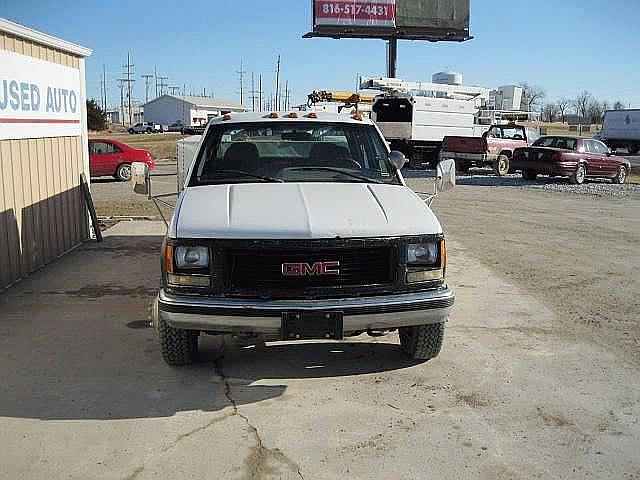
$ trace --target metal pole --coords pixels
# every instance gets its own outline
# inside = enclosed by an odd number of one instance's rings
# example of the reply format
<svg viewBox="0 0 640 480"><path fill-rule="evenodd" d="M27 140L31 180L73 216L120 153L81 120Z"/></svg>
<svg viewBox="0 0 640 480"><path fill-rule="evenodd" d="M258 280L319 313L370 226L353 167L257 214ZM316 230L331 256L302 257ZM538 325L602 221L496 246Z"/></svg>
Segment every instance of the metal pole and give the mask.
<svg viewBox="0 0 640 480"><path fill-rule="evenodd" d="M278 55L276 71L275 97L275 109L272 106L272 109L276 110L280 109L279 85L280 65L280 55Z"/></svg>
<svg viewBox="0 0 640 480"><path fill-rule="evenodd" d="M397 72L397 38L392 38L388 40L387 55L387 64L388 70L387 74L388 78L396 78Z"/></svg>
<svg viewBox="0 0 640 480"><path fill-rule="evenodd" d="M259 77L259 101L258 103L259 111L263 111L263 99L262 80L262 74L260 74Z"/></svg>

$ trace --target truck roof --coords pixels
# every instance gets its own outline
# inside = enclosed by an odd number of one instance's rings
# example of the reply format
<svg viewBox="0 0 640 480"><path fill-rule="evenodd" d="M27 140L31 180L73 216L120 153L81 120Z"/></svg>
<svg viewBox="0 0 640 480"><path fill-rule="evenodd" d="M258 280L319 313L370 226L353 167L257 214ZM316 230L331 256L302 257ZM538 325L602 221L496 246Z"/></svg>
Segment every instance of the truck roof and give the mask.
<svg viewBox="0 0 640 480"><path fill-rule="evenodd" d="M354 116L345 114L339 114L328 112L300 111L282 111L278 112L260 112L232 113L212 119L210 124L215 124L269 122L324 122L354 124L374 124L371 120L364 118L358 119ZM292 114L298 115L292 118Z"/></svg>

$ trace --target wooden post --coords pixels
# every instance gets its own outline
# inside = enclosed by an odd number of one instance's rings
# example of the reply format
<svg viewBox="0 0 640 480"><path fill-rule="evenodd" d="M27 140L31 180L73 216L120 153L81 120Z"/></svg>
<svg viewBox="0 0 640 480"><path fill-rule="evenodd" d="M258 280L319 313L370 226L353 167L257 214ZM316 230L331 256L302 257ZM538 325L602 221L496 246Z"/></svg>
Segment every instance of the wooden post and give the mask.
<svg viewBox="0 0 640 480"><path fill-rule="evenodd" d="M80 178L81 187L84 199L87 207L89 211L97 242L102 242L103 239L96 213L95 208L87 182L84 173L81 173Z"/></svg>

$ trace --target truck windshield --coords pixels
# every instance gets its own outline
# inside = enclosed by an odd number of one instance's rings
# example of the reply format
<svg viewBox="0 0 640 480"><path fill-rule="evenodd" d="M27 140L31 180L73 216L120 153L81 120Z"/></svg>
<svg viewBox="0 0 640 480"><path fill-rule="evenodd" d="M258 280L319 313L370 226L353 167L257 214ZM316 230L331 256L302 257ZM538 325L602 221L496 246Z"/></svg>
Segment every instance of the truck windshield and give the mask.
<svg viewBox="0 0 640 480"><path fill-rule="evenodd" d="M212 125L198 156L189 182L190 186L213 184L271 182L355 182L401 184L399 177L388 159L388 154L382 139L373 126L341 123L299 122L277 122Z"/></svg>

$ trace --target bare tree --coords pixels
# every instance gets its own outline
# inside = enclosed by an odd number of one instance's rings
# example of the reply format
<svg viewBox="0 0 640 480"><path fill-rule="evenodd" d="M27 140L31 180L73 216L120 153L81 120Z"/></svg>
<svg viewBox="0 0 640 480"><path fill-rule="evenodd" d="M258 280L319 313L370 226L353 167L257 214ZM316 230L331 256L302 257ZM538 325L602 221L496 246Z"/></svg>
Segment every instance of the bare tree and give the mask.
<svg viewBox="0 0 640 480"><path fill-rule="evenodd" d="M573 102L576 109L576 113L586 120L588 113L588 108L590 103L592 99L592 95L586 90L580 93Z"/></svg>
<svg viewBox="0 0 640 480"><path fill-rule="evenodd" d="M610 106L608 102L607 101L603 101L601 105L602 111L603 113L608 110L610 110Z"/></svg>
<svg viewBox="0 0 640 480"><path fill-rule="evenodd" d="M548 103L543 106L542 112L544 120L551 123L555 121L558 115L559 111L558 105L552 103Z"/></svg>
<svg viewBox="0 0 640 480"><path fill-rule="evenodd" d="M557 102L558 111L560 115L562 123L566 122L565 121L565 115L567 110L571 104L570 100L564 97L561 97Z"/></svg>
<svg viewBox="0 0 640 480"><path fill-rule="evenodd" d="M542 87L538 86L530 85L526 82L522 82L520 85L523 89L523 99L522 103L526 108L527 111L532 111L534 106L541 104L546 95L545 91Z"/></svg>
<svg viewBox="0 0 640 480"><path fill-rule="evenodd" d="M595 99L591 99L587 106L586 114L587 112L586 118L590 123L594 124L601 123L603 112L601 103Z"/></svg>
<svg viewBox="0 0 640 480"><path fill-rule="evenodd" d="M617 100L613 105L613 109L616 110L620 110L624 109L624 105L621 101Z"/></svg>

